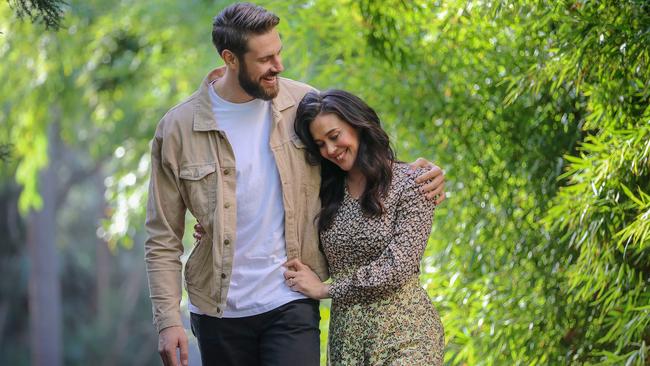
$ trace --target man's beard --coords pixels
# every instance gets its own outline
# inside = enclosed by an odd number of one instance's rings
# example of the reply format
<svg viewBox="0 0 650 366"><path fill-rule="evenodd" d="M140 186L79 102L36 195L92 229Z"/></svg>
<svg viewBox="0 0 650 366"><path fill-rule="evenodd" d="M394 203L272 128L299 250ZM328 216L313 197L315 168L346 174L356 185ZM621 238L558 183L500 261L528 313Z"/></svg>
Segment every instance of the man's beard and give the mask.
<svg viewBox="0 0 650 366"><path fill-rule="evenodd" d="M275 87L269 89L265 89L261 84L262 83L251 79L248 74L247 68L244 62L240 62L241 67L238 74L238 80L240 85L245 92L251 96L258 99L266 100L270 100L276 97L279 91L279 86L276 78L276 83ZM279 73L268 72L268 73L261 77L275 76Z"/></svg>

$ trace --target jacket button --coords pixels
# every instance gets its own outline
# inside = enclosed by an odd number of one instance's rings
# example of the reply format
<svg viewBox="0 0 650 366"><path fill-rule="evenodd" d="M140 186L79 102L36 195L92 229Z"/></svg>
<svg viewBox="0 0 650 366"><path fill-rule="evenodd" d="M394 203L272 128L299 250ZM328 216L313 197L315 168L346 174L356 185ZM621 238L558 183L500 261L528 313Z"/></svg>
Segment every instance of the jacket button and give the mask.
<svg viewBox="0 0 650 366"><path fill-rule="evenodd" d="M225 169L224 171L224 175L229 175L230 173L230 169Z"/></svg>
<svg viewBox="0 0 650 366"><path fill-rule="evenodd" d="M225 245L229 245L230 244L230 240L229 239L225 239L224 242Z"/></svg>
<svg viewBox="0 0 650 366"><path fill-rule="evenodd" d="M229 207L230 209L230 202L229 204L228 202L224 204L224 208L228 209Z"/></svg>
<svg viewBox="0 0 650 366"><path fill-rule="evenodd" d="M221 311L220 307L217 307L217 313L220 313Z"/></svg>
<svg viewBox="0 0 650 366"><path fill-rule="evenodd" d="M224 273L222 273L221 276L222 279L224 279L228 276Z"/></svg>

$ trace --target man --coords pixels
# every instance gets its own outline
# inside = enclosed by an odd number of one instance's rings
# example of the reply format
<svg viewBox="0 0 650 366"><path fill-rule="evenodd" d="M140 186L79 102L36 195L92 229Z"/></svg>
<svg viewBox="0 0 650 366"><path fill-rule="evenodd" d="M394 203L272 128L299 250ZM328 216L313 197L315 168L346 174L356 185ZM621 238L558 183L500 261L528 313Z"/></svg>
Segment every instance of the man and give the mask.
<svg viewBox="0 0 650 366"><path fill-rule="evenodd" d="M159 332L159 352L165 365L178 365L176 351L180 349L180 364L187 365L187 338L182 326L180 311L184 218L188 209L206 232L192 250L185 267L185 281L190 303L192 331L197 337L203 363L207 365L319 365L318 303L285 286L283 265L288 259L299 258L324 280L328 277L325 259L318 248L318 238L314 218L320 207L318 196L320 177L318 167L306 163L303 146L293 131L293 121L296 108L303 95L313 89L307 85L277 76L284 70L280 56L282 44L276 28L280 18L265 9L248 3L240 3L228 7L215 17L213 24L213 42L225 64L208 75L197 92L167 113L159 123L152 144L152 166L146 224L148 236L145 256L155 324ZM434 167L419 179L432 181L422 189L440 201L444 200L443 177L439 168ZM419 165L428 165L426 161L418 159Z"/></svg>

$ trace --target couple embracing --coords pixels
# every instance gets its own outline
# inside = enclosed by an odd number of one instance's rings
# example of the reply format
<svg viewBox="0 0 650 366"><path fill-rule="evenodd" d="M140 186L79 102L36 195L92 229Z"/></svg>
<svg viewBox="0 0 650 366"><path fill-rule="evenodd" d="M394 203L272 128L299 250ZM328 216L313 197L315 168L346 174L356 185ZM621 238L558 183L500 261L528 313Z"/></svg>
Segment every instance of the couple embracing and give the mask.
<svg viewBox="0 0 650 366"><path fill-rule="evenodd" d="M203 365L319 365L319 299L332 298L328 362L333 365L441 365L444 345L442 324L427 295L418 282L419 266L431 229L433 210L444 198L444 179L440 168L421 159L411 166L396 159L376 112L357 96L341 90L317 91L305 84L278 76L284 69L281 59L282 43L276 28L280 18L263 8L249 3L237 3L226 8L213 19L212 42L226 65L210 72L194 95L167 112L158 125L152 144L152 165L147 209L145 255L155 325L159 333L159 352L165 365L187 364L188 340L181 322L182 244L187 209L197 219L196 242L186 262L184 278L190 304L192 333L197 337Z"/></svg>

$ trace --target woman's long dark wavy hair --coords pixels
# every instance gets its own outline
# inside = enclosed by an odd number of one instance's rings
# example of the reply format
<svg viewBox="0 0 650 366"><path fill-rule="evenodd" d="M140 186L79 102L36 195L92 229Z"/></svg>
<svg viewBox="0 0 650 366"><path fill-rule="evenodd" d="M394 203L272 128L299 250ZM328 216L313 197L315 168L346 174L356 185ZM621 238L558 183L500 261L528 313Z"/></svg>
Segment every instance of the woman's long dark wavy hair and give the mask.
<svg viewBox="0 0 650 366"><path fill-rule="evenodd" d="M310 131L310 125L318 115L333 114L349 124L357 131L359 139L359 147L354 165L359 169L366 179L366 187L360 198L362 211L369 216L381 216L385 211L382 200L387 194L392 178L392 165L395 160L395 155L390 145L389 138L385 131L381 128L379 118L375 111L362 100L353 94L342 90L331 89L323 92L311 92L306 94L298 106L294 126L295 131L299 139L307 146L308 161L315 165L320 164L322 180L320 189L321 209L317 217L319 232L325 230L330 226L334 216L340 206L344 196L346 172L330 161L321 157L319 149L312 138Z"/></svg>

